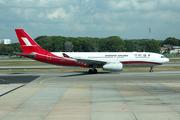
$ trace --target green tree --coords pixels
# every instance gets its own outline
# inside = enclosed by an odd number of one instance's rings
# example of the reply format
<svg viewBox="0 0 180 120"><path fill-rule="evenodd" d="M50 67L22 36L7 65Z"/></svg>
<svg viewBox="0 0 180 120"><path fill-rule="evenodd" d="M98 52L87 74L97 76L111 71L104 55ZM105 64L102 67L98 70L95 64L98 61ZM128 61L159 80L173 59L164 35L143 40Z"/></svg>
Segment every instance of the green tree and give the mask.
<svg viewBox="0 0 180 120"><path fill-rule="evenodd" d="M135 50L135 46L132 40L124 40L125 44L125 45L126 50L125 48L126 52L133 52Z"/></svg>
<svg viewBox="0 0 180 120"><path fill-rule="evenodd" d="M13 43L9 46L12 46L13 50L13 52L22 52L22 51L21 47L19 43Z"/></svg>
<svg viewBox="0 0 180 120"><path fill-rule="evenodd" d="M53 38L52 44L53 46L52 52L57 52L64 51L64 44L65 40L64 37L58 36L54 37Z"/></svg>
<svg viewBox="0 0 180 120"><path fill-rule="evenodd" d="M45 43L47 44L43 44L42 47L44 49L51 52L53 50L53 46L52 43Z"/></svg>
<svg viewBox="0 0 180 120"><path fill-rule="evenodd" d="M125 45L124 47L125 43L120 37L116 36L110 36L110 37L103 39L100 41L101 50L104 52L121 52L125 50Z"/></svg>
<svg viewBox="0 0 180 120"><path fill-rule="evenodd" d="M147 46L147 41L141 41L139 45L140 47L140 52L142 52L146 51L146 46L147 48L146 44Z"/></svg>
<svg viewBox="0 0 180 120"><path fill-rule="evenodd" d="M146 44L146 52L152 52L159 53L160 50L159 46L159 42L155 40L150 40L152 41L148 41Z"/></svg>
<svg viewBox="0 0 180 120"><path fill-rule="evenodd" d="M165 40L164 40L163 44L169 44L174 46L178 46L179 44L179 40L173 37L169 37Z"/></svg>

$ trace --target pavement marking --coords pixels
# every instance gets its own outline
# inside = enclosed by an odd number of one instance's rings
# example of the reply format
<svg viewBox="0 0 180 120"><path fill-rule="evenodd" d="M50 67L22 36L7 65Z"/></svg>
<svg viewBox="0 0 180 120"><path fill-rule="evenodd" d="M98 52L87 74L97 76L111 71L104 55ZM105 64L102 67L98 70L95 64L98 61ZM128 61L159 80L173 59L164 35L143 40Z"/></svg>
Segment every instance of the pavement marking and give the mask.
<svg viewBox="0 0 180 120"><path fill-rule="evenodd" d="M53 78L44 79L39 82L40 85L48 86L50 86L46 84L42 84L43 81L49 80L54 78L58 78L56 77L51 77Z"/></svg>
<svg viewBox="0 0 180 120"><path fill-rule="evenodd" d="M0 79L1 81L5 82L5 80L4 79Z"/></svg>
<svg viewBox="0 0 180 120"><path fill-rule="evenodd" d="M5 88L1 88L0 90L2 90L6 88L9 88L7 87L3 87Z"/></svg>
<svg viewBox="0 0 180 120"><path fill-rule="evenodd" d="M20 83L22 82L16 81L12 81L1 79L0 78L1 81L6 82L12 82L16 83Z"/></svg>
<svg viewBox="0 0 180 120"><path fill-rule="evenodd" d="M11 90L7 92L0 95L0 97L4 96L5 95L18 89L26 85L25 83L24 85L22 85Z"/></svg>
<svg viewBox="0 0 180 120"><path fill-rule="evenodd" d="M125 110L127 108L123 108L120 110Z"/></svg>
<svg viewBox="0 0 180 120"><path fill-rule="evenodd" d="M46 74L44 73L39 76L41 77Z"/></svg>

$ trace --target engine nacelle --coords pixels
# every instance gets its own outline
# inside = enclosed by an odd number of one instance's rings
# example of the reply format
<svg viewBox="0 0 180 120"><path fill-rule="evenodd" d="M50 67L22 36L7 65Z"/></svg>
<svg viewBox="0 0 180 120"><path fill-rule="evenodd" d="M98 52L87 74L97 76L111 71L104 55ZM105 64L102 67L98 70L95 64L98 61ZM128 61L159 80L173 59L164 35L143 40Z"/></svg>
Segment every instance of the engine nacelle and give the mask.
<svg viewBox="0 0 180 120"><path fill-rule="evenodd" d="M113 63L106 64L103 66L103 70L111 71L115 71L113 72L118 71L122 71L123 65L122 63L118 62L111 62Z"/></svg>

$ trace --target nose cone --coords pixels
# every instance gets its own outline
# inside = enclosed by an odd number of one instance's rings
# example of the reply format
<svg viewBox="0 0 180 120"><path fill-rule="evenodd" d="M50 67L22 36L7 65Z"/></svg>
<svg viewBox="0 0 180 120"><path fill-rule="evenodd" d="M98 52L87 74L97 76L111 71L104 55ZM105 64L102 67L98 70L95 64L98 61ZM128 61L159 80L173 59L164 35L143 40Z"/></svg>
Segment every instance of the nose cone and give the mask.
<svg viewBox="0 0 180 120"><path fill-rule="evenodd" d="M169 62L169 59L167 58L165 58L165 63Z"/></svg>

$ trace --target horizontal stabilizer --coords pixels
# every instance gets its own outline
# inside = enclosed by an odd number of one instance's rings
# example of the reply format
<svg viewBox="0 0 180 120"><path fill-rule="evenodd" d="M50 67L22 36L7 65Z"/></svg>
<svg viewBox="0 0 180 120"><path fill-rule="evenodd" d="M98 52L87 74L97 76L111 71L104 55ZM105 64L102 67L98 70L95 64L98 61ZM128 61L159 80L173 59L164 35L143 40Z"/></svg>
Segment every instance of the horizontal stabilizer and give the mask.
<svg viewBox="0 0 180 120"><path fill-rule="evenodd" d="M15 54L22 55L26 57L35 58L36 56L36 54L34 53L28 54L24 53L14 52Z"/></svg>

